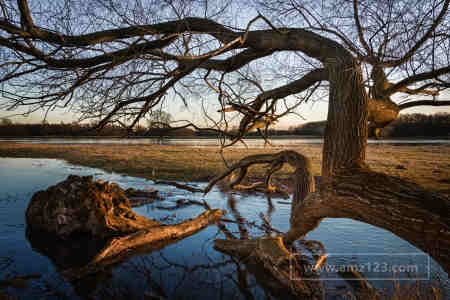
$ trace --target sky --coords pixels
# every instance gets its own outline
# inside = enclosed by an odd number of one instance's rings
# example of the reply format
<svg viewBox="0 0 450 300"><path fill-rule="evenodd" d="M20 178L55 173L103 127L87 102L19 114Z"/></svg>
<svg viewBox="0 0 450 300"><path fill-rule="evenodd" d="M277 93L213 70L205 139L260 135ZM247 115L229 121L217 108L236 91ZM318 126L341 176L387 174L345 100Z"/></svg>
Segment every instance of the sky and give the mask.
<svg viewBox="0 0 450 300"><path fill-rule="evenodd" d="M292 115L287 116L280 120L276 126L281 129L286 129L290 127L309 122L325 120L327 117L327 112L328 102L317 102L313 104L304 104L298 108L298 112L301 116ZM174 120L190 120L200 126L204 126L204 116L202 116L199 105L195 104L187 109L178 104L169 104L162 108L171 114ZM20 116L10 116L18 112L0 111L0 119L6 117L15 122L26 123L41 123L45 116L45 111L40 111L30 114L26 117ZM61 123L59 122L69 123L78 119L78 116L69 111L63 110L55 110L48 113L47 117L47 121L51 123ZM431 114L439 112L450 112L450 107L440 107L422 106L412 108L402 111L402 113L418 113ZM245 10L236 10L240 17L235 19L238 24L235 25L243 27L249 19L253 18L256 12L254 11L250 12ZM450 92L445 95L440 96L442 100L450 100ZM215 101L217 103L217 99L211 99L211 103Z"/></svg>
<svg viewBox="0 0 450 300"><path fill-rule="evenodd" d="M298 111L299 113L304 119L295 115L283 117L276 126L276 128L283 129L287 129L291 126L296 126L308 122L325 120L327 117L327 111L328 103L324 102L319 102L312 104L305 104L301 106ZM189 110L174 106L169 106L165 109L172 115L174 120L191 120L202 127L203 117L200 112L194 110L195 106L193 105L191 109ZM40 111L31 114L26 117L20 116L11 117L12 112L4 111L0 111L0 119L6 117L15 122L26 123L40 123L44 118L46 112ZM48 113L47 120L50 123L58 123L62 122L66 123L70 123L77 120L77 115L64 110L56 110ZM442 112L450 113L450 106L439 107L425 106L421 106L419 107L415 107L404 110L402 113L415 113L432 114Z"/></svg>

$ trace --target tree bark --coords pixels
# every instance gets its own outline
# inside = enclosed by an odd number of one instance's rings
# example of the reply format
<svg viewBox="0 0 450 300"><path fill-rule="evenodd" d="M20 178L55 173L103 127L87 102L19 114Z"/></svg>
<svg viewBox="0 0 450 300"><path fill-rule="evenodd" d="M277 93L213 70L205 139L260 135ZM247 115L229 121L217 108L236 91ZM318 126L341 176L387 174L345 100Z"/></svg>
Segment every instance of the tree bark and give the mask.
<svg viewBox="0 0 450 300"><path fill-rule="evenodd" d="M115 238L111 239L101 251L96 255L94 259L86 265L80 268L70 269L63 272L63 276L72 281L78 279L85 277L87 275L98 272L110 265L119 263L131 255L139 252L140 250L155 247L155 243L159 243L163 242L165 244L176 241L182 238L193 234L206 227L210 223L218 221L222 216L222 210L208 210L197 217L175 225L159 226L151 227L123 237ZM156 244L156 248L160 245Z"/></svg>
<svg viewBox="0 0 450 300"><path fill-rule="evenodd" d="M333 218L348 218L364 222L387 230L408 241L415 246L427 253L439 263L448 274L450 269L450 200L447 196L429 191L416 184L398 178L375 172L362 168L355 168L342 171L333 177L330 183L333 196L323 201L320 194L314 193L307 197L303 205L298 207L292 212L291 225L290 231L285 235L285 241L289 243L297 239L313 229L319 224L321 219L328 217Z"/></svg>
<svg viewBox="0 0 450 300"><path fill-rule="evenodd" d="M339 169L349 167L362 165L365 159L367 142L368 98L363 86L363 81L361 69L357 62L351 56L348 52L341 52L340 56L328 59L325 64L328 70L330 86L328 116L324 139L322 173L324 183L326 184L329 180Z"/></svg>

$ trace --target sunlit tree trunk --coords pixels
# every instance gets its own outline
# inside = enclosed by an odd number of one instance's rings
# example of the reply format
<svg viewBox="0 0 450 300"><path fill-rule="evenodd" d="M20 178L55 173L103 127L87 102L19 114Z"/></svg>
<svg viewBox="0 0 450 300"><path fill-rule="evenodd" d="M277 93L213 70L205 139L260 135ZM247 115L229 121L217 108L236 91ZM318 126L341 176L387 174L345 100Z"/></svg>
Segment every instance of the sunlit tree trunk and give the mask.
<svg viewBox="0 0 450 300"><path fill-rule="evenodd" d="M326 66L329 70L330 92L328 119L324 142L322 175L323 183L320 188L320 194L316 193L310 194L301 205L292 209L291 228L284 240L290 242L304 235L318 225L323 218L329 217L354 219L386 229L407 240L433 257L448 272L450 268L450 199L444 195L428 191L420 186L392 176L371 171L365 164L365 153L367 141L368 98L364 89L360 67L351 59L343 56L342 60L327 61Z"/></svg>
<svg viewBox="0 0 450 300"><path fill-rule="evenodd" d="M360 67L354 59L348 53L348 56L328 59L325 64L328 70L330 86L328 116L324 140L322 174L325 185L329 179L343 168L354 166L362 166L365 159L367 140L367 96L362 84L363 80Z"/></svg>

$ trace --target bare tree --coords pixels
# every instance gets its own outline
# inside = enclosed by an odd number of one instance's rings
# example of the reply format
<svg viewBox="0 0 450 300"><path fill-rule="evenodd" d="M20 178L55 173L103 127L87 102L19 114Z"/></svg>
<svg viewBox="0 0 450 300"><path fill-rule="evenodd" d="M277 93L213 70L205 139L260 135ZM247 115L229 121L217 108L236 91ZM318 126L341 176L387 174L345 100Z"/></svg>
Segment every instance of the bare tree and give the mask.
<svg viewBox="0 0 450 300"><path fill-rule="evenodd" d="M303 198L293 213L293 229L288 239L305 233L325 217L350 217L383 227L407 238L413 229L421 230L423 235L412 240L415 245L428 251L448 269L450 257L435 249L450 247L450 204L448 198L399 179L372 171L365 162L368 128L381 128L396 118L400 110L419 105L450 105L450 101L437 100L437 95L444 95L450 86L450 23L448 9L450 0L380 1L359 0L305 1L258 1L249 5L231 1L221 5L202 0L130 2L114 0L41 2L21 0L11 1L4 0L0 2L2 14L0 43L3 58L0 71L3 88L2 108L12 109L27 106L32 110L41 108L70 107L79 110L81 117L101 119L99 126L119 121L132 127L164 101L180 101L188 106L194 98L206 100L211 93L216 95L220 117L212 120L218 131L226 128L231 116L239 119L239 133L230 143L238 141L250 130L257 129L264 135L263 129L294 109L301 103L326 95L329 103L327 122L323 148L322 183L319 196ZM394 102L393 95L398 93L430 96L434 99L414 100L401 103ZM247 16L258 9L263 12L252 19ZM274 156L275 170L284 162Z"/></svg>
<svg viewBox="0 0 450 300"><path fill-rule="evenodd" d="M171 122L173 118L171 114L166 112L167 111L160 110L156 110L151 112L151 113L147 119L148 128L160 128L169 127Z"/></svg>

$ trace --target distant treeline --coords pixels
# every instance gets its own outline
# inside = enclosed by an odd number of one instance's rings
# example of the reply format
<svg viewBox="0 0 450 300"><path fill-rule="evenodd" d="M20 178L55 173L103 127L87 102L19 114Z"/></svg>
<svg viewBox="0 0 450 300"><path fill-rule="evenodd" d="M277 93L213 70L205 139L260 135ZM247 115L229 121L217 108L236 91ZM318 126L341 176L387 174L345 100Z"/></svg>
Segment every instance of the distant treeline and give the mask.
<svg viewBox="0 0 450 300"><path fill-rule="evenodd" d="M69 123L68 124L62 123L52 124L48 123L28 124L14 123L7 119L2 119L0 122L0 136L5 137L48 137L57 136L72 137L95 136L103 137L120 136L125 136L129 135L134 136L158 136L162 135L167 136L196 136L196 131L189 129L182 129L167 132L167 130L156 128L150 130L147 128L138 126L130 133L124 128L120 126L109 125L104 127L102 130L96 130L94 125L85 124Z"/></svg>
<svg viewBox="0 0 450 300"><path fill-rule="evenodd" d="M56 136L76 137L87 136L145 136L151 137L172 136L215 136L216 134L211 131L197 131L189 128L185 128L176 130L167 130L167 128L152 128L136 127L130 135L123 127L110 125L105 127L100 131L94 130L92 125L72 123L68 124L63 123L55 124L42 123L40 124L28 124L14 123L7 119L0 120L0 136L5 137L33 137ZM450 136L450 113L438 113L433 115L417 114L407 114L401 115L392 123L382 130L381 137L446 137ZM291 135L314 136L323 136L325 129L326 121L304 123L298 126L293 126L286 130L271 129L267 132L270 136ZM257 132L251 132L249 136L256 136Z"/></svg>
<svg viewBox="0 0 450 300"><path fill-rule="evenodd" d="M405 114L401 115L393 122L388 126L382 130L381 135L384 137L450 137L450 113L437 113L432 115L418 114Z"/></svg>
<svg viewBox="0 0 450 300"><path fill-rule="evenodd" d="M381 132L381 136L386 138L391 137L450 137L450 113L437 113L432 115L418 114L402 114L393 122L386 127ZM290 131L297 135L318 135L323 136L325 131L326 121L321 121L319 122L310 122L291 129Z"/></svg>

